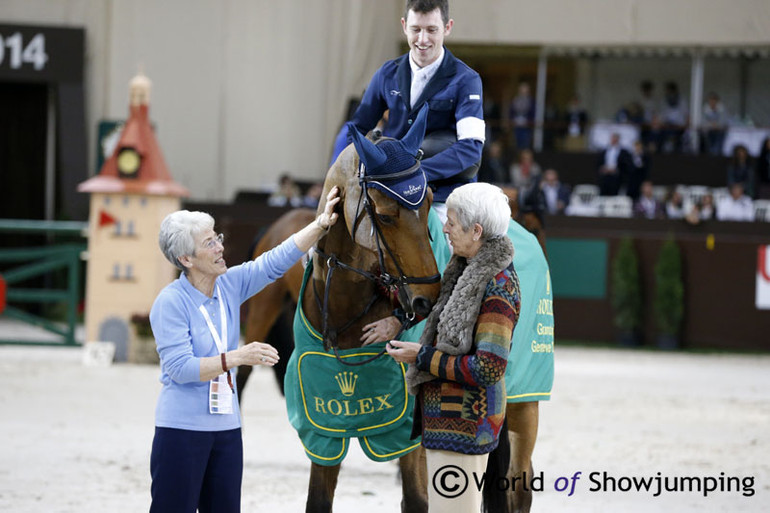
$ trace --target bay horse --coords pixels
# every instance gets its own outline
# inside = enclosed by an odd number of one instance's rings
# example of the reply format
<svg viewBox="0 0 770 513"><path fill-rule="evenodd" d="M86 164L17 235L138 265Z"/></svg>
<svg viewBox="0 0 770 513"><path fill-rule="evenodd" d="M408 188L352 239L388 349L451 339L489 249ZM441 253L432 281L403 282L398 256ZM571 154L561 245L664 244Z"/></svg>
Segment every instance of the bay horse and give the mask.
<svg viewBox="0 0 770 513"><path fill-rule="evenodd" d="M290 418L311 461L306 512L330 512L346 443L331 435L324 439L343 444L344 451L332 459L309 443L326 434L303 428L308 422L319 428L309 406L297 407L301 390L305 401L305 388L313 384L303 376L313 370L302 362L331 359L332 375L314 378L316 382L339 382L339 391L346 395L351 394L356 382L341 383L346 374L355 375L359 382L369 379L377 384L381 375L366 376L368 366L380 357L378 364L397 369L396 374L401 377L405 368L389 358L383 350L364 361L346 358L361 345L362 326L390 315L397 303L411 318L427 316L438 295L440 277L429 241L427 224L432 194L416 157L424 133L426 110L420 114L410 130L400 141L384 138L374 141L355 132L352 143L343 151L327 173L318 213L324 209L328 192L335 186L340 190L339 220L317 244L303 280L301 266L295 266L284 277L262 291L258 302L250 302L246 328L246 340L266 340L268 322L273 322L282 312L286 295L298 304L294 327L295 338L304 328L311 334L301 341L296 337L296 349L289 360L286 394ZM403 435L404 425L411 429L411 416L407 410L408 401L404 392L404 413L398 416L400 450L378 456L384 461L398 457L402 483L402 512L427 512L427 472L423 447ZM263 252L287 231L307 223L316 215L309 210L295 210L284 215L260 240L254 253ZM371 436L355 435L364 444L374 443L383 426L375 425ZM375 408L364 398L352 403L364 413L369 413ZM354 372L337 372L344 365L358 365ZM238 383L240 392L248 374L239 372ZM388 395L380 395L375 406L387 405ZM407 168L393 169L393 163L408 163ZM317 412L320 397L308 395L308 401L314 399ZM313 348L307 351L307 337ZM347 416L349 403L343 400ZM322 414L328 414L321 401ZM334 421L340 421L339 411Z"/></svg>

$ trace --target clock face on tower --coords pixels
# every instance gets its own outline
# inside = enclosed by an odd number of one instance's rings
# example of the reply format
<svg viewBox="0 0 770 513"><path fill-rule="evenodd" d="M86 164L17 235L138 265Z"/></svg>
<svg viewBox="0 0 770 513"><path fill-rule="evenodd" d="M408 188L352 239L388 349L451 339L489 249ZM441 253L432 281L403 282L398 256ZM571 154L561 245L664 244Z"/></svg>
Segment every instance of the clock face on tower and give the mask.
<svg viewBox="0 0 770 513"><path fill-rule="evenodd" d="M121 176L125 178L133 178L137 176L137 172L141 164L141 157L137 151L133 148L127 147L120 150L117 157L117 167Z"/></svg>

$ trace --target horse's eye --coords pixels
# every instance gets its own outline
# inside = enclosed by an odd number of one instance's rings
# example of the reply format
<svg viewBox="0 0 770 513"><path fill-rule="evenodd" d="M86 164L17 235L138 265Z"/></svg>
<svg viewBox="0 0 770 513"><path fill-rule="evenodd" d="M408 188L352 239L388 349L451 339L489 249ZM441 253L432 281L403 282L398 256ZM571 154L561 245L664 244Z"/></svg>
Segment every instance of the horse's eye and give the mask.
<svg viewBox="0 0 770 513"><path fill-rule="evenodd" d="M395 219L393 216L382 214L377 214L377 220L383 224L390 225L396 224L395 223Z"/></svg>

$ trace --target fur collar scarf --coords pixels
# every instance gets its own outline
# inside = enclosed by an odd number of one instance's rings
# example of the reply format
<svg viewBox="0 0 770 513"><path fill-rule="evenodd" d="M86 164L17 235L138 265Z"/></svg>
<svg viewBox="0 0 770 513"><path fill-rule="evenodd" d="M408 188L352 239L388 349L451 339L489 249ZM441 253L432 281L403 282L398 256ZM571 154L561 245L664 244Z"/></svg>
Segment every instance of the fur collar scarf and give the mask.
<svg viewBox="0 0 770 513"><path fill-rule="evenodd" d="M452 256L443 274L438 300L428 316L420 340L421 345L431 345L435 339L437 349L451 355L461 355L468 354L472 348L474 329L487 285L492 278L511 263L514 253L513 245L507 236L501 236L484 242L475 257L470 260L456 255ZM406 376L410 393L416 394L420 384L436 378L430 373L418 370L415 364L410 364Z"/></svg>

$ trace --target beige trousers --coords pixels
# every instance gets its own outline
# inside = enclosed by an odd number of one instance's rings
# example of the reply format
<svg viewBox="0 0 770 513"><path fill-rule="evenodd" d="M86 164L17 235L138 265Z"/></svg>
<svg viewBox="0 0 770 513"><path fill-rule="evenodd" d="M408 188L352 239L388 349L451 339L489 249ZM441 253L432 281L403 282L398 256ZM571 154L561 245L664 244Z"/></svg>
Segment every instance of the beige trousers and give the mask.
<svg viewBox="0 0 770 513"><path fill-rule="evenodd" d="M478 455L470 455L447 451L426 449L428 476L428 500L430 513L479 513L482 501L482 494L477 485L483 477L487 465L488 454Z"/></svg>

